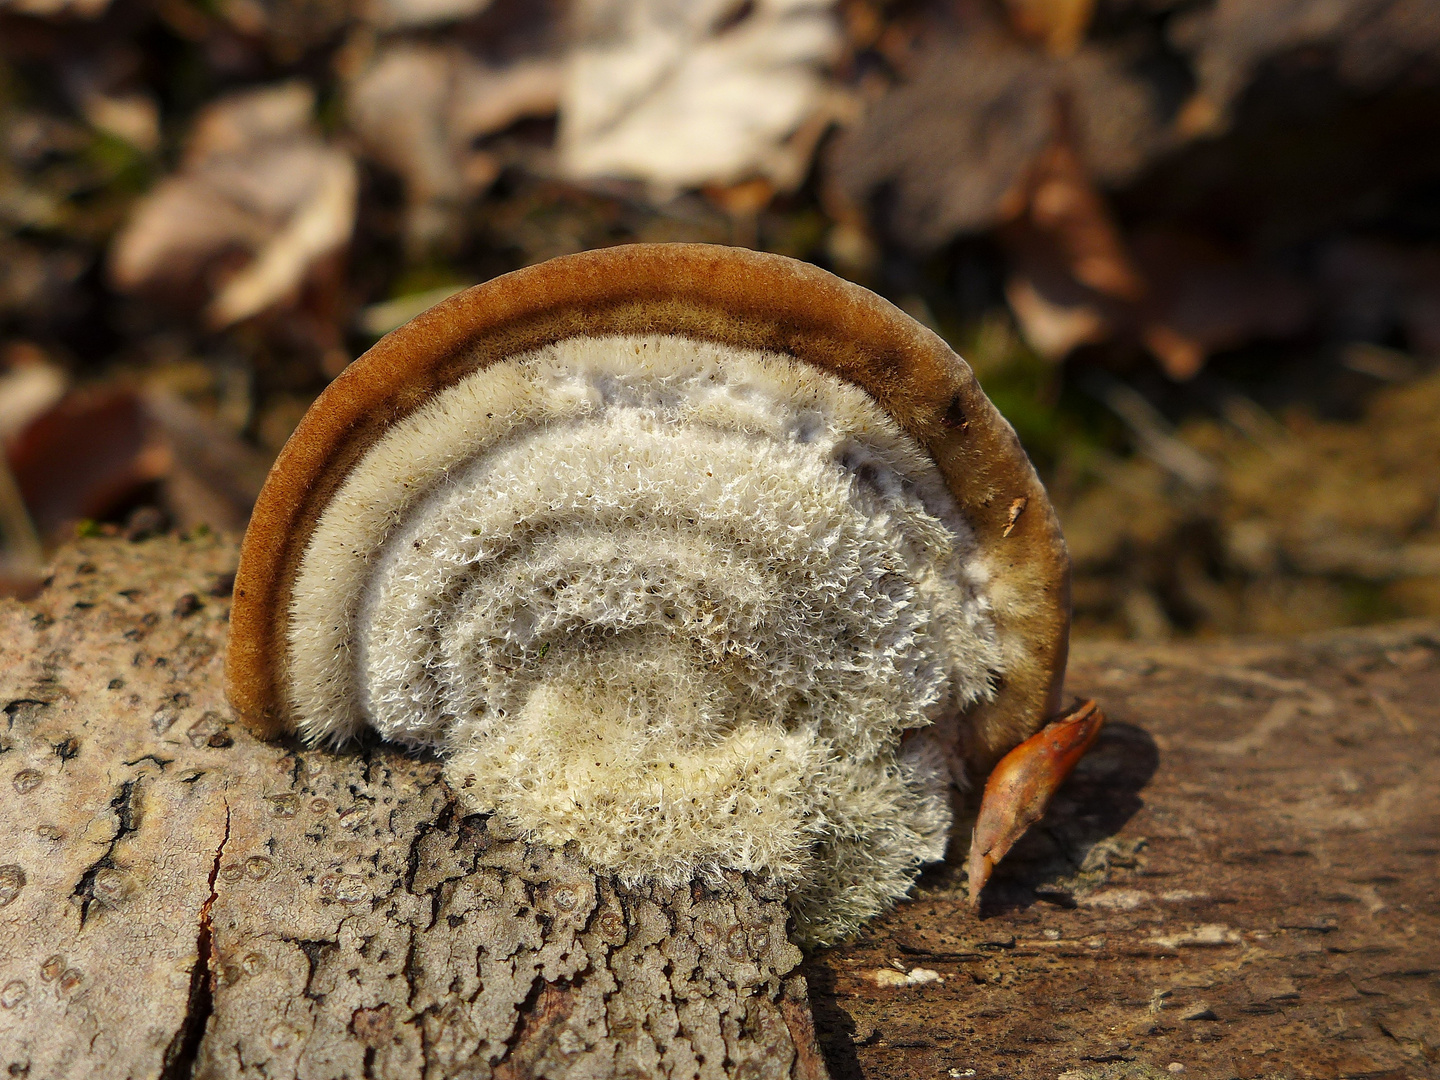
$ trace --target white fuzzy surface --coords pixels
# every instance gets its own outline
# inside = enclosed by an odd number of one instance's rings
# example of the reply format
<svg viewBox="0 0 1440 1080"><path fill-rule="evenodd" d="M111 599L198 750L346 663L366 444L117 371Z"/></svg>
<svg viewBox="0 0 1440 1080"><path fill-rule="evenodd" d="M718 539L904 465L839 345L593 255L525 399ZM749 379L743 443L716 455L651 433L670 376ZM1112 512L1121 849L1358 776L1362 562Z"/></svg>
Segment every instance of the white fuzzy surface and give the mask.
<svg viewBox="0 0 1440 1080"><path fill-rule="evenodd" d="M339 740L367 723L389 739L444 749L450 778L472 808L495 813L549 845L574 842L594 864L632 880L684 881L725 868L767 872L790 884L800 934L812 942L835 940L906 892L920 864L941 857L949 825L948 774L923 728L988 694L1002 666L975 548L932 461L860 389L785 357L659 336L569 339L470 375L391 428L360 462L324 512L297 574L290 628L289 691L306 738Z"/></svg>

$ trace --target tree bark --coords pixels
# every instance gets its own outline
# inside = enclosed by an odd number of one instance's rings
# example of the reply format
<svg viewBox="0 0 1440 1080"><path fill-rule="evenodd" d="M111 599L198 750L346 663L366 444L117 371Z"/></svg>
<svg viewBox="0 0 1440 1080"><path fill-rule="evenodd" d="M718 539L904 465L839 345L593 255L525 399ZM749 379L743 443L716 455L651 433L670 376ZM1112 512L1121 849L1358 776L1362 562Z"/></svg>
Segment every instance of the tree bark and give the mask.
<svg viewBox="0 0 1440 1080"><path fill-rule="evenodd" d="M785 939L784 895L766 882L733 876L714 889L625 889L568 855L525 844L482 816L464 816L435 763L375 742L340 752L258 742L230 721L219 682L234 546L217 538L86 541L59 554L51 583L31 604L0 603L0 1064L14 1077L825 1077L864 1077L1440 1076L1440 708L1440 626L1409 625L1294 642L1153 647L1080 643L1069 686L1102 702L1112 722L1044 819L999 868L979 918L968 912L958 864L926 873L913 898L850 943L807 959Z"/></svg>

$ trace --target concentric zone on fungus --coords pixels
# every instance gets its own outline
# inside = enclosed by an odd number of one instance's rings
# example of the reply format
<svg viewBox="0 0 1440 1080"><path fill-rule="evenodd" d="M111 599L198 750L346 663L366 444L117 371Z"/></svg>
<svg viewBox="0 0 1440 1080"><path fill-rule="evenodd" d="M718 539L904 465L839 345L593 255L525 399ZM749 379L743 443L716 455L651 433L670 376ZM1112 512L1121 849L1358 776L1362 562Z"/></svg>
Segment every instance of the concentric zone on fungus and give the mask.
<svg viewBox="0 0 1440 1080"><path fill-rule="evenodd" d="M769 872L789 885L802 938L830 941L904 894L919 864L941 856L949 823L948 784L988 765L1039 726L1057 702L1068 627L1068 562L1051 508L1017 441L958 357L936 336L875 295L804 263L743 250L695 245L636 245L567 257L507 275L448 300L385 338L325 390L282 452L256 507L237 573L226 690L239 716L263 736L294 729L312 740L343 738L367 722L388 738L445 749L448 773L472 809L498 812L544 843L576 842L591 861L628 879L679 881L729 868Z"/></svg>

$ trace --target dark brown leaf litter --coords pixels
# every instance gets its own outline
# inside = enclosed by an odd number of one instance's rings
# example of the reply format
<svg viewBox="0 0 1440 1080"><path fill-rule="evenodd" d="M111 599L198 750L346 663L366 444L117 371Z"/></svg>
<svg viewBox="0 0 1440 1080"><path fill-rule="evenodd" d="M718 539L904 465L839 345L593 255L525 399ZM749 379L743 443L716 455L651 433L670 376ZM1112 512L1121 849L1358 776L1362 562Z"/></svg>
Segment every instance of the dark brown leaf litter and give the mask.
<svg viewBox="0 0 1440 1080"><path fill-rule="evenodd" d="M831 201L901 248L934 254L959 240L971 291L982 260L972 239L985 234L1003 249L987 270L1004 278L1005 299L1031 347L1054 360L1087 349L1114 362L1146 354L1174 380L1190 379L1210 357L1262 342L1300 343L1317 332L1397 344L1430 356L1433 332L1415 296L1435 241L1427 207L1433 202L1435 101L1440 82L1440 14L1433 5L1351 0L1320 4L1245 0L1213 5L1071 3L1064 0L1012 0L1002 5L916 6L894 15L886 31L853 36L871 107L835 143L821 174ZM1402 235L1404 255L1386 260L1392 283L1335 289L1335 272L1354 251Z"/></svg>
<svg viewBox="0 0 1440 1080"><path fill-rule="evenodd" d="M0 604L0 699L6 700L0 769L16 781L0 804L7 847L0 894L0 1053L12 1071L161 1075L170 1044L172 1075L362 1076L569 1075L602 1044L617 1054L596 1075L708 1075L699 1054L732 1076L816 1075L804 1035L804 997L778 924L779 902L752 888L731 898L618 892L583 869L456 814L436 765L376 744L335 752L256 742L226 721L219 680L227 603L213 585L234 566L231 543L170 538L88 542L61 552L51 585L31 605ZM908 1077L1436 1077L1440 919L1435 869L1440 835L1440 627L1427 622L1278 643L1161 646L1079 643L1068 688L1101 701L1112 721L1051 808L996 872L979 918L969 912L959 865L930 872L915 895L856 942L812 957L803 969L831 1076ZM743 985L757 992L734 1022L702 1029L698 1015ZM666 1003L644 1015L624 1013L639 996Z"/></svg>

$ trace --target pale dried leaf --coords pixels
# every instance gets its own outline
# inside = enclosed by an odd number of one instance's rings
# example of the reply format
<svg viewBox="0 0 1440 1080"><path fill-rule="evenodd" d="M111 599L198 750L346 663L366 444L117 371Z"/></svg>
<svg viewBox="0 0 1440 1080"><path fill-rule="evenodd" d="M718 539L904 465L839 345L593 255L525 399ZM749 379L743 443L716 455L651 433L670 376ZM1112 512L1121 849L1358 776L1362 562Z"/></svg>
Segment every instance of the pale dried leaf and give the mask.
<svg viewBox="0 0 1440 1080"><path fill-rule="evenodd" d="M244 155L266 145L305 137L309 132L315 106L315 92L302 82L289 82L233 95L208 106L197 118L187 142L185 164L193 167L212 159Z"/></svg>
<svg viewBox="0 0 1440 1080"><path fill-rule="evenodd" d="M660 191L715 183L727 185L759 174L785 187L796 181L813 149L812 139L789 143L826 104L823 68L836 54L840 40L831 0L766 0L738 5L731 0L708 0L686 5L669 0L585 0L578 6L579 35L570 55L561 107L560 153L562 170L576 178L618 177L643 181Z"/></svg>
<svg viewBox="0 0 1440 1080"><path fill-rule="evenodd" d="M450 126L455 140L462 143L503 130L523 118L553 116L558 106L562 83L561 68L558 62L546 59L520 61L502 69L477 63L459 66L455 73L455 87L450 112Z"/></svg>
<svg viewBox="0 0 1440 1080"><path fill-rule="evenodd" d="M464 285L446 285L416 293L409 294L370 305L363 309L357 322L358 328L367 334L376 337L389 333L433 306L463 290Z"/></svg>
<svg viewBox="0 0 1440 1080"><path fill-rule="evenodd" d="M109 7L110 0L0 0L0 12L9 11L21 15L45 18L60 17L76 17L86 19L96 18Z"/></svg>
<svg viewBox="0 0 1440 1080"><path fill-rule="evenodd" d="M869 975L878 987L891 989L907 988L930 983L944 983L944 977L932 969L917 967L906 972L890 968L879 968L872 971Z"/></svg>
<svg viewBox="0 0 1440 1080"><path fill-rule="evenodd" d="M167 293L198 305L208 299L195 290L215 289L204 312L211 325L221 327L253 316L297 294L311 272L349 241L356 211L358 178L347 153L324 143L313 129L314 91L301 83L290 83L234 95L209 106L197 119L179 173L161 182L138 206L111 248L111 277L122 290Z"/></svg>
<svg viewBox="0 0 1440 1080"><path fill-rule="evenodd" d="M79 114L95 129L128 143L143 153L150 154L158 149L161 135L159 103L142 79L143 55L129 43L121 40L67 58L59 67L59 83Z"/></svg>
<svg viewBox="0 0 1440 1080"><path fill-rule="evenodd" d="M158 105L152 96L142 93L117 94L111 95L96 93L83 98L82 111L88 121L97 129L129 143L143 152L150 153L158 148L160 140L160 121Z"/></svg>
<svg viewBox="0 0 1440 1080"><path fill-rule="evenodd" d="M1060 360L1081 345L1105 340L1110 330L1110 325L1101 311L1093 304L1078 298L1069 302L1053 299L1041 292L1030 278L1017 274L1006 283L1006 297L1027 344L1039 354L1051 360Z"/></svg>
<svg viewBox="0 0 1440 1080"><path fill-rule="evenodd" d="M111 249L110 266L112 280L121 291L134 291L153 284L193 277L207 260L233 246L250 247L261 242L265 232L264 223L226 199L200 179L181 175L163 180L138 206Z"/></svg>
<svg viewBox="0 0 1440 1080"><path fill-rule="evenodd" d="M310 266L347 244L354 224L359 182L354 164L344 153L326 150L308 199L297 208L285 227L262 248L251 263L224 286L206 312L213 326L224 327L259 313L297 290Z"/></svg>
<svg viewBox="0 0 1440 1080"><path fill-rule="evenodd" d="M408 199L414 204L458 198L462 186L453 158L446 116L458 57L453 49L405 43L385 49L348 89L346 108L348 122L360 138L368 156L405 177Z"/></svg>
<svg viewBox="0 0 1440 1080"><path fill-rule="evenodd" d="M389 30L430 26L460 21L475 15L489 7L493 0L371 0L365 7L365 15L368 21L381 28Z"/></svg>
<svg viewBox="0 0 1440 1080"><path fill-rule="evenodd" d="M411 244L422 247L452 232L454 208L465 199L481 193L494 179L499 169L484 151L475 149L477 140L496 133L525 118L553 116L560 93L559 63L541 57L500 67L484 64L462 48L403 43L387 47L352 83L347 94L347 117L369 156L404 178L409 214L407 229Z"/></svg>
<svg viewBox="0 0 1440 1080"><path fill-rule="evenodd" d="M8 351L8 366L0 376L0 443L8 442L35 418L53 406L64 394L69 382L63 370L50 362L32 346L14 345Z"/></svg>

